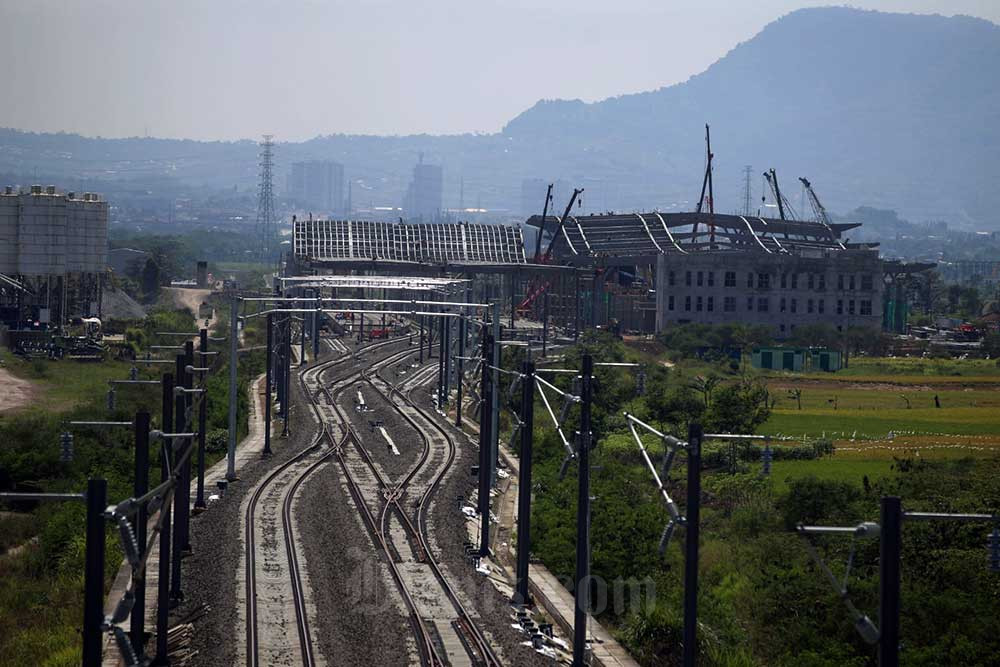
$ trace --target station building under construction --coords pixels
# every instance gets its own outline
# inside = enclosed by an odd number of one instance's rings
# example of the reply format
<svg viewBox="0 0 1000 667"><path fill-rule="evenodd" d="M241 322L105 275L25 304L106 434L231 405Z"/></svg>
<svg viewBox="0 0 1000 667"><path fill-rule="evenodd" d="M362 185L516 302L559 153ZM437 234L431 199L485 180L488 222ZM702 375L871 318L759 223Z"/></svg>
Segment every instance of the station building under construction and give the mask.
<svg viewBox="0 0 1000 667"><path fill-rule="evenodd" d="M26 192L7 187L0 194L0 321L11 328L40 327L60 327L75 317L100 316L102 276L107 267L108 204L95 194L58 193L54 186L42 187L35 184Z"/></svg>
<svg viewBox="0 0 1000 667"><path fill-rule="evenodd" d="M300 272L313 273L327 270L406 275L449 275L473 277L474 298L501 300L506 315L545 321L569 331L598 326L624 331L655 332L673 324L739 322L772 326L777 338L786 337L802 324L827 323L842 331L850 327L892 328L897 299L904 298L891 285L900 277L900 265L880 259L877 244L850 243L843 234L859 224L833 224L708 213L650 213L531 217L525 222L542 234L536 249L526 249L520 225L418 224L359 221L303 220L294 223L294 256Z"/></svg>

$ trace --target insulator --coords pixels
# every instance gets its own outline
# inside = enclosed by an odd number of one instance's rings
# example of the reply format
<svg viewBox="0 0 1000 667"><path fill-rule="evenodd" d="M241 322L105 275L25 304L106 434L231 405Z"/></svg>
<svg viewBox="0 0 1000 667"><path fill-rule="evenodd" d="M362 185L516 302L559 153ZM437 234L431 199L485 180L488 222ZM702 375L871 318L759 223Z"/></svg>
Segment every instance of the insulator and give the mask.
<svg viewBox="0 0 1000 667"><path fill-rule="evenodd" d="M658 549L660 555L663 555L671 539L677 523L671 519L665 526L660 539Z"/></svg>
<svg viewBox="0 0 1000 667"><path fill-rule="evenodd" d="M987 539L989 566L990 571L1000 573L1000 527L995 527Z"/></svg>
<svg viewBox="0 0 1000 667"><path fill-rule="evenodd" d="M127 518L119 515L118 520L120 539L127 560L133 568L137 567L141 559L140 548L131 525Z"/></svg>
<svg viewBox="0 0 1000 667"><path fill-rule="evenodd" d="M116 400L116 393L114 388L110 388L107 393L107 409L112 412L115 408Z"/></svg>
<svg viewBox="0 0 1000 667"><path fill-rule="evenodd" d="M105 619L105 624L111 626L117 625L127 619L135 603L135 594L133 590L129 588L123 595L117 604L112 614Z"/></svg>
<svg viewBox="0 0 1000 667"><path fill-rule="evenodd" d="M668 448L661 466L661 478L666 479L669 475L676 453L676 449Z"/></svg>
<svg viewBox="0 0 1000 667"><path fill-rule="evenodd" d="M114 637L120 653L122 656L127 667L137 667L140 663L128 636L122 628L116 626L113 630Z"/></svg>
<svg viewBox="0 0 1000 667"><path fill-rule="evenodd" d="M875 644L879 641L880 635L880 631L870 619L865 615L855 620L855 628L864 641L869 644Z"/></svg>
<svg viewBox="0 0 1000 667"><path fill-rule="evenodd" d="M129 379L134 381L138 379L138 368L134 365L130 368L129 373Z"/></svg>

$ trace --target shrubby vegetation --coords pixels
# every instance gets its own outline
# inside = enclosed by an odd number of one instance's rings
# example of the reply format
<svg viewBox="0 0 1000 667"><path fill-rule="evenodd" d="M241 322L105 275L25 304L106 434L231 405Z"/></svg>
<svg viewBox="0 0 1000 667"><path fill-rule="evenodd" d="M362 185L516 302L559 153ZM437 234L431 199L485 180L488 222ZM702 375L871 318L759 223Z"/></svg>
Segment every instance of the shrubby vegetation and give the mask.
<svg viewBox="0 0 1000 667"><path fill-rule="evenodd" d="M860 640L844 607L807 552L803 539L791 531L800 522L845 526L877 518L879 498L889 494L902 496L907 510L990 512L1000 506L1000 482L997 458L932 462L903 458L893 461L887 474L855 483L809 476L778 479L760 476L760 447L739 447L735 466L729 444L707 442L703 462L703 487L700 610L702 665L875 666L875 649ZM681 435L694 418L719 428L751 432L761 423L743 413L766 410L761 386L750 376L720 365L716 382L657 365L647 367L646 393L638 396L633 373L598 367L593 424L598 443L593 455L592 573L610 587L597 614L643 665L678 665L681 657L684 530L679 528L662 557L657 549L667 513L621 417L622 409ZM907 524L904 530L902 632L904 665L992 665L1000 648L1000 576L987 572L984 524ZM574 464L560 477L566 451L536 407L534 502L532 524L533 552L556 576L572 582L575 564L576 484ZM854 604L877 619L878 546L875 541L859 542L849 587ZM621 361L629 357L621 343L607 336L586 338L561 363L573 368L585 348L599 361ZM828 440L792 447L774 446L775 459L821 464L834 450ZM842 573L851 541L831 538L816 543L836 573ZM674 498L685 498L685 461L679 455L669 485ZM663 451L652 438L648 444L656 462ZM633 591L644 603L637 606L627 604ZM570 380L560 375L555 382L568 388ZM578 426L571 416L569 431Z"/></svg>

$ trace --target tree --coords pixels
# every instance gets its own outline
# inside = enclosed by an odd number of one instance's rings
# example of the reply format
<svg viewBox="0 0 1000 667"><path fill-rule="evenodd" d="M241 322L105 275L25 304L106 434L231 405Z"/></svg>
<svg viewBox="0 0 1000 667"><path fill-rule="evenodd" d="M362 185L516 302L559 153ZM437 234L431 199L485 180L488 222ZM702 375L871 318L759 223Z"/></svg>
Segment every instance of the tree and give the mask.
<svg viewBox="0 0 1000 667"><path fill-rule="evenodd" d="M158 289L160 284L160 272L159 265L150 257L146 262L142 272L142 282L143 292L148 296L154 296Z"/></svg>
<svg viewBox="0 0 1000 667"><path fill-rule="evenodd" d="M714 431L724 433L751 434L771 416L770 395L764 382L758 378L744 376L739 382L725 386L715 392L714 400L706 416L706 423Z"/></svg>
<svg viewBox="0 0 1000 667"><path fill-rule="evenodd" d="M689 387L702 394L706 409L710 406L712 395L722 379L718 376L714 375L704 376L698 375L689 383Z"/></svg>

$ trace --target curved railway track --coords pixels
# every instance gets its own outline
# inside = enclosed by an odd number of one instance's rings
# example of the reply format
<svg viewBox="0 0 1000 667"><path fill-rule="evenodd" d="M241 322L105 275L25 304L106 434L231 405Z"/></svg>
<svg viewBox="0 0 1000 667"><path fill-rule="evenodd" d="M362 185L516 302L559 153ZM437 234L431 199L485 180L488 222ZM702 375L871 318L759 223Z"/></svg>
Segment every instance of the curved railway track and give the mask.
<svg viewBox="0 0 1000 667"><path fill-rule="evenodd" d="M319 432L307 447L277 467L259 482L247 501L244 519L245 542L244 565L246 604L246 664L250 667L275 664L300 664L311 667L321 664L313 649L306 599L292 516L295 495L302 483L326 461L343 442L338 443L319 413L321 424ZM310 401L315 402L308 382L327 391L320 376L342 364L358 360L355 355L345 355L313 366L299 373L299 382ZM267 623L282 626L294 622L298 644L278 641L261 641L259 620L262 606L266 608ZM366 346L359 351L370 352L400 344L400 340L389 340ZM335 381L348 386L361 377L361 369ZM407 350L391 353L386 359L394 360L411 353ZM276 536L279 522L282 545L278 546ZM323 441L329 441L331 448L323 449ZM290 600L284 593L289 586L291 590Z"/></svg>
<svg viewBox="0 0 1000 667"><path fill-rule="evenodd" d="M392 364L397 359L387 358L359 374L420 435L423 446L417 461L398 482L391 481L381 471L337 400L351 385L345 384L333 391L323 386L323 391L336 420L346 428L341 444L333 452L345 477L349 491L377 547L385 554L390 573L408 611L422 665L432 667L463 664L499 667L502 663L475 619L467 610L434 557L427 532L427 512L434 494L455 459L455 444L449 434L412 400L411 393L435 376L436 364L420 369L396 387L378 375L378 370ZM445 604L452 606L454 619L451 626L465 653L464 660L442 639L442 628L424 617L414 589L413 572L404 568L400 540L394 540L390 524L393 519L399 522L412 546L417 566L426 566L440 590ZM379 497L366 496L361 478L364 472L380 492ZM419 496L413 513L407 511L403 499L410 491ZM423 473L429 473L429 478L420 489L414 481ZM352 441L359 460L355 460L345 446ZM321 411L318 401L314 401L314 410Z"/></svg>

